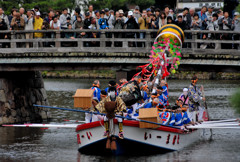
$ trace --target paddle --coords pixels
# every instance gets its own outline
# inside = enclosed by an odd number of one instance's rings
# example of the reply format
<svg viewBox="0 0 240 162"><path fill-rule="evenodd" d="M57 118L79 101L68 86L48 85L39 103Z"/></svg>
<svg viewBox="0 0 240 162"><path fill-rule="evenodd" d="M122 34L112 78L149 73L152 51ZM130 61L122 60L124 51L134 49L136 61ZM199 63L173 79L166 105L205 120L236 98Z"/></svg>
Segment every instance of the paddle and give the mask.
<svg viewBox="0 0 240 162"><path fill-rule="evenodd" d="M82 110L71 109L67 108L55 107L50 106L38 105L35 104L32 106L39 107L53 109L65 110L67 111L80 112L89 113L97 115L102 115L106 116L106 114L102 113L88 111ZM152 124L154 124L158 125L172 128L176 129L180 129L179 127L169 126L170 125L165 125L158 123L144 120L140 119L135 119L127 117L119 116L120 115L115 115L115 117L124 119L137 121L144 122Z"/></svg>

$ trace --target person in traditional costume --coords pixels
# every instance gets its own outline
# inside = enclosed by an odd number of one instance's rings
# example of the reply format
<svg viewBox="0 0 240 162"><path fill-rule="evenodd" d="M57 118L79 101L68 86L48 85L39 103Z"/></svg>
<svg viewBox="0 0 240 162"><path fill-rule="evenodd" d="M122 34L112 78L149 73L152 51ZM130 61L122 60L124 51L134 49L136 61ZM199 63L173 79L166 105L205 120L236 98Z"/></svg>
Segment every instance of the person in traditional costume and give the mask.
<svg viewBox="0 0 240 162"><path fill-rule="evenodd" d="M163 94L164 89L160 86L157 86L157 92L159 96L158 95L159 101L159 106L163 108L165 108L166 107L168 98Z"/></svg>
<svg viewBox="0 0 240 162"><path fill-rule="evenodd" d="M100 101L98 105L96 105L96 109L101 113L107 113L106 117L105 115L104 118L104 125L105 129L104 136L109 136L109 119L113 119L115 116L115 114L120 115L122 116L124 111L126 111L126 106L122 99L120 97L116 96L116 88L114 87L109 87L108 94L108 96L101 101ZM117 118L119 125L119 133L118 135L120 139L122 139L124 138L123 133L123 119L121 118Z"/></svg>
<svg viewBox="0 0 240 162"><path fill-rule="evenodd" d="M98 98L98 101L102 100L101 99L101 95L100 82L99 80L95 80L92 85L91 89L95 90L94 91L93 96Z"/></svg>
<svg viewBox="0 0 240 162"><path fill-rule="evenodd" d="M139 83L140 85L142 79L141 76L135 76L132 81L128 81L130 82L124 84L121 89L119 95L119 97L121 97L123 101L126 105L129 108L127 109L132 109L131 112L133 113L137 112L136 111L139 107L140 106L139 103L142 99L141 92L139 87ZM128 115L132 116L131 114Z"/></svg>
<svg viewBox="0 0 240 162"><path fill-rule="evenodd" d="M105 88L105 90L108 94L109 87L116 87L117 85L116 81L112 80L111 81L110 80L107 88ZM116 92L117 94L118 96L118 92Z"/></svg>
<svg viewBox="0 0 240 162"><path fill-rule="evenodd" d="M157 97L155 98L153 98L151 102L147 103L144 107L145 108L156 108L158 106L159 102L159 98ZM154 95L154 94L153 93L153 95Z"/></svg>
<svg viewBox="0 0 240 162"><path fill-rule="evenodd" d="M99 115L97 115L90 113L85 113L85 122L88 123L89 123L101 120L101 118L99 118ZM95 107L99 102L99 101L97 97L93 97L92 101L92 105L91 108L88 109L88 111L96 111Z"/></svg>
<svg viewBox="0 0 240 162"><path fill-rule="evenodd" d="M180 99L177 104L177 105L172 108L173 109L175 110L174 117L175 115L175 121L174 125L177 126L181 126L186 125L190 123L191 123L191 121L188 116L187 111L186 113L185 109L182 109L182 102Z"/></svg>
<svg viewBox="0 0 240 162"><path fill-rule="evenodd" d="M196 84L197 84L198 79L197 76L194 76L191 81L192 82L189 87L188 90L189 102L188 100L189 108L188 115L190 119L190 120L195 122L198 121L202 121L203 114L204 110L204 107L201 106L201 102L204 101L205 101L205 99L202 95L201 89L198 88ZM196 114L198 111L198 120L196 120Z"/></svg>
<svg viewBox="0 0 240 162"><path fill-rule="evenodd" d="M178 99L182 100L183 104L181 105L184 107L188 107L188 103L189 99L188 94L188 88L183 88L183 92L179 97Z"/></svg>
<svg viewBox="0 0 240 162"><path fill-rule="evenodd" d="M159 112L159 116L162 121L162 124L165 125L173 126L175 123L175 117L173 111L172 113L172 108L170 106L166 106L168 107L166 108L161 112Z"/></svg>

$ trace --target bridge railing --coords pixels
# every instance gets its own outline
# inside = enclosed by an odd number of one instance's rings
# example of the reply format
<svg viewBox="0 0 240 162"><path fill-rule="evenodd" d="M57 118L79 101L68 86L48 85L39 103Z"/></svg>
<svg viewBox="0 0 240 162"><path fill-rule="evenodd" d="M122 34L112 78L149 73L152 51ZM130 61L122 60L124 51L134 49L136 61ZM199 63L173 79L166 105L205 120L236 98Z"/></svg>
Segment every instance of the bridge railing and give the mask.
<svg viewBox="0 0 240 162"><path fill-rule="evenodd" d="M0 35L8 35L8 39L0 39L0 45L5 48L1 48L0 53L27 53L50 52L91 52L96 53L103 52L126 53L149 53L153 44L155 38L157 34L157 30L132 30L125 29L121 30L38 30L4 31L0 31ZM227 31L189 30L185 30L185 41L183 47L183 53L190 54L224 54L239 55L239 49L232 49L232 47L237 48L240 42L239 40L232 40L233 36L238 36L239 39L240 32ZM25 35L30 33L43 33L44 37L40 38L25 39ZM202 39L203 35L206 35L207 38L210 33L212 38ZM140 33L144 33L145 37L142 39L139 38ZM71 34L74 34L82 38L74 37L76 38L71 38ZM84 33L89 36L88 37L84 36ZM225 40L219 38L227 38ZM26 45L30 46L26 49ZM69 38L64 37L67 35Z"/></svg>

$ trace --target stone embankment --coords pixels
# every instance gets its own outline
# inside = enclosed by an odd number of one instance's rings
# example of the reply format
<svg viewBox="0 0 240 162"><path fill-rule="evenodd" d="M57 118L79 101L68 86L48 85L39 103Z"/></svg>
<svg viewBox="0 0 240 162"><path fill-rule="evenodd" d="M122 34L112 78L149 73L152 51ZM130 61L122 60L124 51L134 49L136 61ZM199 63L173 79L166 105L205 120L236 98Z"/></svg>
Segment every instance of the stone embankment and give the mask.
<svg viewBox="0 0 240 162"><path fill-rule="evenodd" d="M35 122L40 122L44 119L50 118L50 113L47 111L33 106L33 104L48 105L47 95L45 90L43 80L40 72L1 72L0 81L0 124L12 123Z"/></svg>

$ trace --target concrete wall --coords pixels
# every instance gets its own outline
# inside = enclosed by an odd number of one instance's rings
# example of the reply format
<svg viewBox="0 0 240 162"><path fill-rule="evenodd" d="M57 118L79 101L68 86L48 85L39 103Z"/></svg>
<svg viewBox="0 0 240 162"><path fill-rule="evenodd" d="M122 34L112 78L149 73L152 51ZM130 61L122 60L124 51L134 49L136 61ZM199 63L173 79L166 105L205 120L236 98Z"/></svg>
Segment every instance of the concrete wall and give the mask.
<svg viewBox="0 0 240 162"><path fill-rule="evenodd" d="M43 80L40 72L28 71L30 72L1 72L0 75L0 124L7 123L12 123L35 122L40 122L44 119L46 119L50 116L49 112L43 110L32 106L33 104L48 105L47 95L44 86Z"/></svg>

